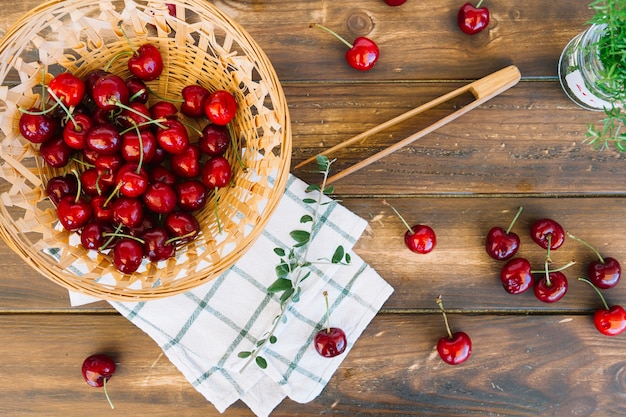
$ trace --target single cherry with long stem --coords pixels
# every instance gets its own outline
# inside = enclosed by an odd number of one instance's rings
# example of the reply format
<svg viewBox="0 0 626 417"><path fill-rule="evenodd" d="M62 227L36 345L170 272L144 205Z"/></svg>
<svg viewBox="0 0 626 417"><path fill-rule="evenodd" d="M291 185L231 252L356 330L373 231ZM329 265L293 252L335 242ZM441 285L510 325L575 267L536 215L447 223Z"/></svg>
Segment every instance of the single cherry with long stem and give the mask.
<svg viewBox="0 0 626 417"><path fill-rule="evenodd" d="M95 354L86 358L83 362L81 370L84 379L89 386L98 388L103 387L107 401L112 409L115 408L108 394L106 383L113 375L116 369L115 363L112 358L104 354Z"/></svg>
<svg viewBox="0 0 626 417"><path fill-rule="evenodd" d="M599 258L589 263L587 270L589 276L589 280L597 287L601 289L607 289L615 287L618 284L621 277L621 265L614 257L603 257L596 248L587 242L567 232L567 236L583 244L593 251L593 253Z"/></svg>
<svg viewBox="0 0 626 417"><path fill-rule="evenodd" d="M453 333L450 328L445 309L444 309L441 295L436 298L436 301L442 313L447 333L447 336L444 336L439 339L437 345L437 350L442 360L451 365L457 365L463 363L470 357L472 350L472 343L470 338L465 332L459 331Z"/></svg>
<svg viewBox="0 0 626 417"><path fill-rule="evenodd" d="M326 306L326 327L317 333L314 339L314 345L316 350L321 356L329 358L337 356L344 352L347 346L347 341L345 333L342 329L330 326L330 317L328 295L327 291L324 291L323 294L325 298Z"/></svg>
<svg viewBox="0 0 626 417"><path fill-rule="evenodd" d="M617 336L626 330L626 312L622 306L618 305L609 306L601 291L590 281L581 277L577 279L590 285L601 298L604 308L597 309L594 313L594 324L597 330L601 333L608 336Z"/></svg>
<svg viewBox="0 0 626 417"><path fill-rule="evenodd" d="M497 260L507 260L513 257L519 249L520 243L519 235L511 231L522 211L524 207L520 207L506 230L501 227L494 227L489 230L486 240L486 251L489 256Z"/></svg>
<svg viewBox="0 0 626 417"><path fill-rule="evenodd" d="M346 45L349 49L346 53L345 57L348 64L354 69L362 71L370 70L379 59L380 53L378 45L372 40L366 37L361 36L356 38L353 43L348 42L347 40L331 29L323 25L316 23L311 23L309 27L318 27L326 31L334 36Z"/></svg>
<svg viewBox="0 0 626 417"><path fill-rule="evenodd" d="M404 218L399 212L399 211L385 200L383 200L383 204L389 206L400 219L407 229L407 231L404 236L405 245L406 245L408 249L414 252L422 254L426 254L432 251L436 245L436 235L433 229L429 226L421 224L417 224L411 227Z"/></svg>

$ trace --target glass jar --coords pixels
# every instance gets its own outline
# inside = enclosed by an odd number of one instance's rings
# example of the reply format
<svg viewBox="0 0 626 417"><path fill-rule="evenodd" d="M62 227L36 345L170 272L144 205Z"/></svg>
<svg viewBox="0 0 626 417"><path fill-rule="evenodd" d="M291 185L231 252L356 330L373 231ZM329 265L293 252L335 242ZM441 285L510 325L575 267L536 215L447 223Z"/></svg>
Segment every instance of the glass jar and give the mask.
<svg viewBox="0 0 626 417"><path fill-rule="evenodd" d="M606 25L591 25L587 30L574 37L565 47L560 57L558 69L559 77L563 90L572 101L585 109L599 111L612 108L617 105L610 93L599 84L600 76L603 66L599 58L596 44L604 34Z"/></svg>

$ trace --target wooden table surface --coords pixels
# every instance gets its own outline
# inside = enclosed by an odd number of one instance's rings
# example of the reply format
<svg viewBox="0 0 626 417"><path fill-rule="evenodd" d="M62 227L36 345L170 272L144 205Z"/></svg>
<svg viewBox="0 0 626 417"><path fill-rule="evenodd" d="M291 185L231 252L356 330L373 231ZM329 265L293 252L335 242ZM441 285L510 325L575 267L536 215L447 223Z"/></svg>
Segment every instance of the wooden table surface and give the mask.
<svg viewBox="0 0 626 417"><path fill-rule="evenodd" d="M520 205L525 208L514 230L521 235L523 255L540 264L546 253L531 242L527 229L538 218L550 217L609 256L626 259L624 156L613 150L597 151L582 142L587 123L596 122L602 114L581 110L564 95L556 75L559 55L569 40L584 29L591 14L587 0L484 1L492 12L489 29L472 37L464 34L456 27L456 12L463 2L450 0L410 1L399 7L389 7L380 0L343 1L329 0L218 0L214 2L247 29L269 56L283 84L292 119L293 135L293 164L436 97L507 66L516 64L523 77L519 84L462 117L376 163L337 182L335 198L369 222L369 227L354 249L396 289L319 397L305 405L286 399L272 414L276 416L312 415L371 416L626 416L626 335L608 338L595 331L592 312L602 304L592 288L576 280L595 255L571 238L552 257L557 262L578 261L567 272L571 287L564 299L553 305L537 301L531 292L513 297L504 291L498 280L501 263L490 259L484 251L485 234L493 226L507 226ZM0 248L0 416L216 416L220 414L190 385L149 337L103 302L71 309L66 291L29 268L4 243ZM348 166L426 126L463 104L454 100L337 154L337 169ZM325 24L350 38L364 34L379 43L382 57L373 70L361 73L351 69L344 61L345 48L323 31L308 28L313 21ZM456 367L444 364L436 355L435 343L446 332L434 298L442 294L453 329L466 331L473 339L473 354L467 362ZM108 387L117 409L110 411L101 390L90 389L81 379L80 365L87 354L110 351L122 365ZM403 246L404 227L382 200L390 201L412 223L427 223L438 233L438 247L428 255L413 254ZM1 1L0 32L4 33L17 18L41 1ZM610 303L626 303L626 283L605 292ZM253 415L240 401L224 412L225 417ZM305 181L316 181L316 176L303 170L293 172Z"/></svg>

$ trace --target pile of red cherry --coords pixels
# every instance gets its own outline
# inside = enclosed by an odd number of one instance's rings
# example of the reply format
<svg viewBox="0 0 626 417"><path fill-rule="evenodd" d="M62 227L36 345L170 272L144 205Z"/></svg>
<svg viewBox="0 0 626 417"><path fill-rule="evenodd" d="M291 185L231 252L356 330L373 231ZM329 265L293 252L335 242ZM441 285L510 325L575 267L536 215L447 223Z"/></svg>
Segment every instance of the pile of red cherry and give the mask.
<svg viewBox="0 0 626 417"><path fill-rule="evenodd" d="M157 79L163 71L163 61L159 50L153 44L145 44L135 50L130 42L128 66L131 76L126 78L102 69L93 70L82 79L68 72L57 75L45 86L41 108L20 109L19 129L23 137L39 147L39 153L47 165L66 172L49 180L46 185L47 195L55 205L60 224L66 229L79 234L83 246L88 249L111 253L115 267L122 273L134 273L145 259L155 262L173 257L178 248L196 238L201 230L195 213L204 207L214 191L229 184L232 176L231 165L224 155L231 143L228 125L234 117L238 107L235 97L229 92L222 90L212 92L197 83L183 87L179 101L166 101L151 91L145 82ZM197 119L204 128L200 131L186 123L191 118ZM189 131L197 134L197 141L191 140Z"/></svg>
<svg viewBox="0 0 626 417"><path fill-rule="evenodd" d="M523 257L515 257L520 246L520 237L511 230L522 210L521 206L516 215L506 230L501 227L494 227L489 230L486 239L486 252L494 259L506 262L500 271L500 278L505 291L511 294L521 294L532 288L537 299L543 302L552 303L559 301L565 296L569 286L567 278L563 270L572 265L573 261L559 268L550 269L551 259L551 252L560 248L568 237L580 242L593 251L597 258L589 263L587 267L588 278L577 278L590 285L600 296L604 308L597 309L594 314L594 324L600 333L611 336L617 335L626 330L626 312L619 304L609 307L601 291L615 287L621 278L621 265L615 258L602 256L593 246L571 234L565 232L562 226L555 220L548 218L537 219L530 227L530 238L547 252L542 270L532 270L530 261Z"/></svg>

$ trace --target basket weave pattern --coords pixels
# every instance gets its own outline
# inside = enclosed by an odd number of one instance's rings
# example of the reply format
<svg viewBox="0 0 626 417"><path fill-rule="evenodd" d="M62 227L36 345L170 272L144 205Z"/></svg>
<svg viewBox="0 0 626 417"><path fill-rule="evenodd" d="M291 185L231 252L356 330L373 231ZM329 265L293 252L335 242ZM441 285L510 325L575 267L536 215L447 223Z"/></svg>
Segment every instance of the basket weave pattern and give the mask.
<svg viewBox="0 0 626 417"><path fill-rule="evenodd" d="M13 25L0 42L0 200L0 235L27 263L47 277L71 290L83 292L103 299L129 301L153 299L183 292L215 277L234 264L259 235L282 195L289 171L291 148L291 135L288 112L281 86L268 59L242 27L205 0L166 0L176 5L176 16L170 15L165 1L114 1L71 0L48 2L30 12ZM55 75L67 70L81 77L94 69L103 68L120 52L129 50L129 45L118 26L119 22L134 45L150 42L159 48L164 60L164 72L158 79L146 84L162 98L179 98L182 87L197 82L211 91L223 89L234 94L239 104L238 113L229 125L238 147L230 148L226 156L233 168L232 186L222 188L196 216L202 228L198 239L178 251L175 259L156 263L145 263L136 273L124 275L118 272L107 254L86 251L80 244L78 236L65 230L58 225L54 207L45 195L45 185L50 178L65 172L44 166L36 147L20 136L18 125L20 114L18 107L28 108L40 104L42 77L46 83ZM113 61L110 71L124 77L130 76L124 58ZM185 121L202 129L199 121L189 119ZM221 221L222 231L218 229L217 216ZM216 218L214 199L218 198ZM82 170L77 163L72 168Z"/></svg>

